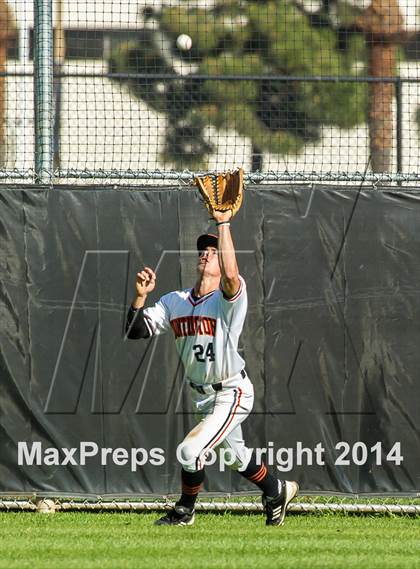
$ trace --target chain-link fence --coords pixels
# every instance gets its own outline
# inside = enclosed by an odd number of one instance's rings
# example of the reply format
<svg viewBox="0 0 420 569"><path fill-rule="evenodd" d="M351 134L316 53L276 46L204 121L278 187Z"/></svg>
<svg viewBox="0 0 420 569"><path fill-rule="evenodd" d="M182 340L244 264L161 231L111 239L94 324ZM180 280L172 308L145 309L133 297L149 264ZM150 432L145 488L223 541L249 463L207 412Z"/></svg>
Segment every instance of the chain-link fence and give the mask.
<svg viewBox="0 0 420 569"><path fill-rule="evenodd" d="M418 11L416 0L335 1L282 0L176 1L100 1L36 0L33 4L22 0L0 2L0 99L1 179L40 179L45 183L55 179L122 182L190 181L195 170L224 170L242 164L254 182L299 180L342 181L417 181L420 147L418 127L420 98Z"/></svg>
<svg viewBox="0 0 420 569"><path fill-rule="evenodd" d="M11 511L28 511L44 513L49 513L71 511L148 511L167 510L173 508L175 501L175 497L157 497L140 499L106 498L89 499L42 497L31 496L26 498L0 499L0 510ZM357 499L353 498L333 496L301 496L298 501L291 503L288 508L289 512L297 514L366 514L414 516L420 517L420 498L385 498L377 497ZM251 496L241 497L222 496L212 497L205 497L197 501L196 507L197 511L224 512L262 513L263 509L260 496Z"/></svg>

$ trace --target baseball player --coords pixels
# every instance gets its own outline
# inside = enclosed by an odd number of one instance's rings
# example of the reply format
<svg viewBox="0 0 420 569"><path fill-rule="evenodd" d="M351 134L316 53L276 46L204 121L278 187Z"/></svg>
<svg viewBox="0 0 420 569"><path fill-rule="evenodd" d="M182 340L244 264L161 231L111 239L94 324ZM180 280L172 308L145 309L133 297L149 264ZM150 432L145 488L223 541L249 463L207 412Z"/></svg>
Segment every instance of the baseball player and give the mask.
<svg viewBox="0 0 420 569"><path fill-rule="evenodd" d="M204 460L212 449L222 446L231 454L232 467L262 491L267 525L283 525L288 504L298 493L298 484L293 481L280 481L269 473L264 463L257 463L255 454L245 446L241 425L252 409L254 397L253 386L245 370L245 363L237 349L247 310L247 294L245 281L239 274L230 228L231 212L213 211L219 235L208 234L200 235L197 241L198 256L197 281L192 289L171 292L165 295L153 306L144 308L148 294L155 289L156 275L148 266L137 274L136 295L127 315L127 335L131 339L145 338L172 331L178 353L183 363L194 406L201 420L178 446L177 455L182 465L181 475L182 493L174 508L156 522L157 525L192 525L194 521L194 506L205 477Z"/></svg>

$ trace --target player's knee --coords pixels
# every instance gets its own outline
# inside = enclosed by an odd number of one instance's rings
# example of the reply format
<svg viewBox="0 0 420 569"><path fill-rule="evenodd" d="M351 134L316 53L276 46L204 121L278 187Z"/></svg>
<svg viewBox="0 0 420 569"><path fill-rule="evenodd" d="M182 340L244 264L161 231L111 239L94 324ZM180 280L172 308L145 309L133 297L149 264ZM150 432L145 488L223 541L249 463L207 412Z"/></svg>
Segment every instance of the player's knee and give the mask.
<svg viewBox="0 0 420 569"><path fill-rule="evenodd" d="M236 470L241 465L237 462L237 458L233 449L222 447L218 449L220 468L221 471L225 471L227 467L231 469Z"/></svg>
<svg viewBox="0 0 420 569"><path fill-rule="evenodd" d="M199 469L197 462L198 456L197 449L193 448L195 447L187 441L184 441L178 445L177 450L177 458L180 463L185 470L190 471L195 471Z"/></svg>
<svg viewBox="0 0 420 569"><path fill-rule="evenodd" d="M236 461L232 464L231 468L237 471L242 472L247 469L253 456L253 450L246 447L242 447L236 454Z"/></svg>

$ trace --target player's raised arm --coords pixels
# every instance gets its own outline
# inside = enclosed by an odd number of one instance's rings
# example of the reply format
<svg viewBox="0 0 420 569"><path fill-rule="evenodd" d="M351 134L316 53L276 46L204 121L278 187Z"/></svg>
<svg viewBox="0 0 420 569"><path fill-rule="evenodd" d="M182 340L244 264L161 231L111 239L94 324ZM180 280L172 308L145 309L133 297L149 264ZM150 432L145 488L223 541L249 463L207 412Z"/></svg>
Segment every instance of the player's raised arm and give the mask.
<svg viewBox="0 0 420 569"><path fill-rule="evenodd" d="M240 287L239 273L234 246L230 229L230 220L232 216L231 211L223 212L213 211L212 215L216 222L218 230L218 251L219 263L221 271L221 283L224 294L231 298L237 293Z"/></svg>
<svg viewBox="0 0 420 569"><path fill-rule="evenodd" d="M240 281L234 246L230 230L230 220L237 212L241 206L243 197L243 185L244 173L243 168L237 168L236 170L219 173L215 175L196 176L195 181L207 209L215 220L218 228L218 251L221 274L221 285L226 296L233 298L240 288Z"/></svg>
<svg viewBox="0 0 420 569"><path fill-rule="evenodd" d="M148 294L154 290L156 283L156 276L153 270L146 266L142 271L138 272L136 276L136 286L135 284L136 293L127 315L126 324L126 331L128 339L134 339L147 338L151 335L144 318L143 310Z"/></svg>

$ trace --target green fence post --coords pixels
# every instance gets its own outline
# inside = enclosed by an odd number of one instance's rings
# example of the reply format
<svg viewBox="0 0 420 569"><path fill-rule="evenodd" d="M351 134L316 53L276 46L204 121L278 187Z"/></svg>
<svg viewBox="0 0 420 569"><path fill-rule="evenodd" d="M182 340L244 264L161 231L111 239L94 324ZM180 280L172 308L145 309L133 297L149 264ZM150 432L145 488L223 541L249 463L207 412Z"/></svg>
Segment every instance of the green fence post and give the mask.
<svg viewBox="0 0 420 569"><path fill-rule="evenodd" d="M34 100L35 122L35 167L36 181L42 183L50 183L52 179L53 163L53 125L54 119L53 96L53 31L52 0L34 0Z"/></svg>

